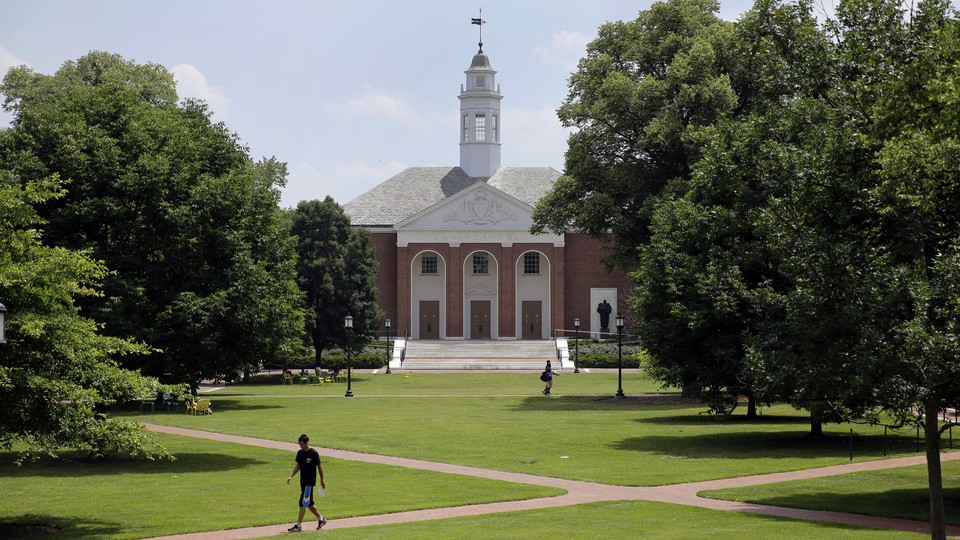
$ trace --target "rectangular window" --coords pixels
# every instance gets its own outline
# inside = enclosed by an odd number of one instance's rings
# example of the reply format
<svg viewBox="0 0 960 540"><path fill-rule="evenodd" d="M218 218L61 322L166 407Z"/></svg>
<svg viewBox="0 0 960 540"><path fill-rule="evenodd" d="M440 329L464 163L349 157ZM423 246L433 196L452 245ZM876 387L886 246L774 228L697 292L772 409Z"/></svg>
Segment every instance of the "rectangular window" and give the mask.
<svg viewBox="0 0 960 540"><path fill-rule="evenodd" d="M463 123L462 127L463 133L463 142L469 142L469 116L464 114L463 119Z"/></svg>
<svg viewBox="0 0 960 540"><path fill-rule="evenodd" d="M487 254L473 254L473 274L483 274L485 275L489 273L489 260Z"/></svg>
<svg viewBox="0 0 960 540"><path fill-rule="evenodd" d="M421 274L432 274L434 275L438 273L438 261L436 255L423 255L421 258Z"/></svg>
<svg viewBox="0 0 960 540"><path fill-rule="evenodd" d="M493 115L491 119L492 137L493 142L499 142L498 133L498 115Z"/></svg>
<svg viewBox="0 0 960 540"><path fill-rule="evenodd" d="M529 252L524 254L524 274L540 274L540 254L536 252Z"/></svg>
<svg viewBox="0 0 960 540"><path fill-rule="evenodd" d="M478 75L476 78L476 87L481 88L485 88L485 76L483 75Z"/></svg>
<svg viewBox="0 0 960 540"><path fill-rule="evenodd" d="M476 123L475 126L475 141L481 142L485 140L486 125L485 120L485 114L477 114L475 118Z"/></svg>

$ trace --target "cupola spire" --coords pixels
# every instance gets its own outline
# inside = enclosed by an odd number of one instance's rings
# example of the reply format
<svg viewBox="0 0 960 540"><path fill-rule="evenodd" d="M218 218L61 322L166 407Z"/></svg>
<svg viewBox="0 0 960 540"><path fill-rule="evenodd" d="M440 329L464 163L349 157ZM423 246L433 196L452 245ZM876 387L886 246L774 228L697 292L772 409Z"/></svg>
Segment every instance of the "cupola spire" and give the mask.
<svg viewBox="0 0 960 540"><path fill-rule="evenodd" d="M501 133L500 102L502 98L495 78L497 73L490 64L489 59L482 49L482 33L478 52L472 59L470 67L465 71L467 81L461 87L459 98L461 103L460 112L460 166L470 177L490 177L500 167ZM487 22L482 17L482 10L480 18L473 18L470 23L481 26Z"/></svg>
<svg viewBox="0 0 960 540"><path fill-rule="evenodd" d="M480 18L471 18L471 24L478 25L479 27L479 40L478 44L479 50L478 54L483 52L482 49L483 44L482 39L482 25L486 23L486 21L482 19L482 8L480 8Z"/></svg>

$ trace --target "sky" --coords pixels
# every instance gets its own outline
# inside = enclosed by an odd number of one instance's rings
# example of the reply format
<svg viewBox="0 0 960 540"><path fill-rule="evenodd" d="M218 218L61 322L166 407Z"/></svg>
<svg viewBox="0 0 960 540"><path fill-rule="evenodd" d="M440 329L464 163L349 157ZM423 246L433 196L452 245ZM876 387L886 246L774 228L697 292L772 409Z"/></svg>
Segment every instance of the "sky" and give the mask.
<svg viewBox="0 0 960 540"><path fill-rule="evenodd" d="M459 0L310 0L163 0L0 0L0 75L15 65L25 64L40 73L53 74L62 64L96 50L119 54L130 61L163 65L175 75L179 97L199 98L248 146L253 159L274 157L288 165L288 176L280 204L285 207L330 195L341 205L409 166L458 166L458 93L482 33L483 48L496 72L501 91L502 165L562 168L568 131L562 127L555 113L567 95L567 81L600 26L608 21L631 20L653 3L648 0L485 0L476 3ZM733 22L752 4L751 0L721 0L720 17ZM10 125L13 116L0 110L0 126ZM470 22L479 16L487 22L481 27Z"/></svg>

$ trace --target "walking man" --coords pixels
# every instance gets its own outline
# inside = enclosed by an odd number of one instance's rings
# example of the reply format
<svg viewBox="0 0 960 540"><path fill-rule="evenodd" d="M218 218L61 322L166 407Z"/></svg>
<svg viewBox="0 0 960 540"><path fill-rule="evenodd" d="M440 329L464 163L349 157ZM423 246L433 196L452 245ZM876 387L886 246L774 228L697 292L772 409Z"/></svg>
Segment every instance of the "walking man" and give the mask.
<svg viewBox="0 0 960 540"><path fill-rule="evenodd" d="M301 493L299 503L299 511L297 523L287 530L290 532L300 532L307 507L318 519L318 530L323 528L327 521L320 513L315 504L313 496L317 481L317 473L319 473L319 480L322 494L325 487L324 475L323 470L318 452L309 446L309 437L303 433L298 439L300 449L295 457L296 464L286 481L288 485L296 474L300 472Z"/></svg>

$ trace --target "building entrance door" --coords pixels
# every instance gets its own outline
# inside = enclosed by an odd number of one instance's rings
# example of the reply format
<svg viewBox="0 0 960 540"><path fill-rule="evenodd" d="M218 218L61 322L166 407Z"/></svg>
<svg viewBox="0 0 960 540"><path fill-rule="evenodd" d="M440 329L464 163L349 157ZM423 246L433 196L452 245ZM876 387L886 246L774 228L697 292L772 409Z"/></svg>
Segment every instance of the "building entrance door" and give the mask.
<svg viewBox="0 0 960 540"><path fill-rule="evenodd" d="M419 339L440 339L439 325L440 313L440 305L439 301L419 301Z"/></svg>
<svg viewBox="0 0 960 540"><path fill-rule="evenodd" d="M522 301L521 308L521 314L522 326L521 339L542 339L541 313L542 307L542 301Z"/></svg>
<svg viewBox="0 0 960 540"><path fill-rule="evenodd" d="M470 302L471 322L471 326L470 339L491 339L490 323L491 305L490 300L473 300Z"/></svg>

